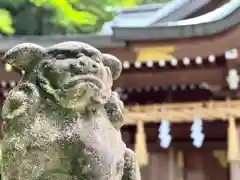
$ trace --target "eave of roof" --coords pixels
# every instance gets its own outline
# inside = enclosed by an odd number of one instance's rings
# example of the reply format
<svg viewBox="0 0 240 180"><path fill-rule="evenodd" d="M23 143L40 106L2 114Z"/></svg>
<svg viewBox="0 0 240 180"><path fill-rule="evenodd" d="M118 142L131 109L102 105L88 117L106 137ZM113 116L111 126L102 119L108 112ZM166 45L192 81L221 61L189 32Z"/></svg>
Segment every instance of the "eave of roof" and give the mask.
<svg viewBox="0 0 240 180"><path fill-rule="evenodd" d="M229 12L224 14L224 16L219 19L215 18L213 21L197 23L181 24L177 22L166 23L158 24L157 26L145 27L113 27L113 38L121 40L132 40L136 41L141 40L158 40L175 39L195 37L209 36L215 34L220 33L236 25L240 24L240 2L236 1L237 0L232 1L225 5L233 8ZM222 10L221 8L217 11ZM236 6L229 6L234 5Z"/></svg>
<svg viewBox="0 0 240 180"><path fill-rule="evenodd" d="M150 11L162 8L165 4L161 3L158 3L154 4L145 4L129 8L123 8L118 12L123 13L128 13L139 12Z"/></svg>
<svg viewBox="0 0 240 180"><path fill-rule="evenodd" d="M140 28L136 27L127 28L115 27L113 28L114 34L112 35L93 34L85 35L74 35L44 36L40 36L8 37L4 37L0 38L0 52L4 52L17 44L25 42L29 42L38 44L44 46L50 46L57 43L65 41L80 41L85 42L94 46L98 48L121 47L125 47L125 41L152 40L165 40L204 36L208 36L223 32L232 27L236 25L240 24L240 3L236 0L231 1L237 2L239 6L235 6L235 10L231 13L225 13L225 17L224 15L223 18L207 23L184 25L168 24L168 26L161 24L157 26L145 27Z"/></svg>
<svg viewBox="0 0 240 180"><path fill-rule="evenodd" d="M114 40L113 41L112 36L108 35L90 34L92 35L67 35L47 36L21 36L5 37L1 37L0 40L0 52L4 52L8 50L17 44L25 42L35 43L45 47L51 46L51 45L65 41L79 41L87 43L97 48L119 47L123 47L125 46L125 42L120 40Z"/></svg>

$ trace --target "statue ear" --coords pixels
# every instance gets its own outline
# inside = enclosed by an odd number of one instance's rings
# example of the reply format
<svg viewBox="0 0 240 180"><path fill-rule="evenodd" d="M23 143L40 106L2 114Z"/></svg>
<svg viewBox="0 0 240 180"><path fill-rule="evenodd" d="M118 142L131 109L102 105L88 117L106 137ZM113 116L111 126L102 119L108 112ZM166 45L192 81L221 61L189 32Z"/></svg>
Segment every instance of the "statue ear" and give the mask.
<svg viewBox="0 0 240 180"><path fill-rule="evenodd" d="M35 66L45 54L45 48L41 46L35 44L29 43L23 43L15 46L8 51L7 52L4 56L3 59L3 63L8 64L19 70L23 70L25 71L30 68Z"/></svg>
<svg viewBox="0 0 240 180"><path fill-rule="evenodd" d="M117 80L115 79L119 78L120 75L122 71L122 64L120 60L116 57L112 55L108 54L102 54L103 60L103 64L108 67L109 67L112 73L113 80Z"/></svg>

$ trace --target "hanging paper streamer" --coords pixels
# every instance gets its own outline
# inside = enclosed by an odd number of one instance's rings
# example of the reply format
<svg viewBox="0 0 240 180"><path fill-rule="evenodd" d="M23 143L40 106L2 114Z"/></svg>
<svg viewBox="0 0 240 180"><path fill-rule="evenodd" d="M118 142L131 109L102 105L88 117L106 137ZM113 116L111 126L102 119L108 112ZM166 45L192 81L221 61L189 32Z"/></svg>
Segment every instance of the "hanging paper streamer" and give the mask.
<svg viewBox="0 0 240 180"><path fill-rule="evenodd" d="M197 118L196 117L193 121L191 128L191 135L190 135L193 140L193 145L198 148L200 148L202 146L205 136L202 131L203 131L203 121L201 119Z"/></svg>
<svg viewBox="0 0 240 180"><path fill-rule="evenodd" d="M142 121L138 121L137 124L136 140L135 145L135 151L137 160L140 167L144 166L148 164L148 152L147 148L146 135L144 129L144 123Z"/></svg>
<svg viewBox="0 0 240 180"><path fill-rule="evenodd" d="M159 127L159 134L158 136L160 140L160 146L163 148L168 148L171 142L172 138L170 134L170 122L167 120L162 120Z"/></svg>

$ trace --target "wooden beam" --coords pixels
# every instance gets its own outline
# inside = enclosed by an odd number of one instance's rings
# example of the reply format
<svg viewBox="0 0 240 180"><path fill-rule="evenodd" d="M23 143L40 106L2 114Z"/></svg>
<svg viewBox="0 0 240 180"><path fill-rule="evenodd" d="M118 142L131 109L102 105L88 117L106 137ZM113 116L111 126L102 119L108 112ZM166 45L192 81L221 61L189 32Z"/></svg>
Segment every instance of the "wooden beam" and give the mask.
<svg viewBox="0 0 240 180"><path fill-rule="evenodd" d="M209 121L220 120L226 121L229 115L239 119L240 115L239 108L216 108L212 109L203 108L199 109L187 110L169 110L166 112L157 112L153 111L145 112L131 112L125 113L126 124L136 124L136 122L140 120L145 122L146 123L159 123L161 119L165 119L168 120L173 123L187 123L185 122L191 123L194 117L195 118L200 118L200 119Z"/></svg>
<svg viewBox="0 0 240 180"><path fill-rule="evenodd" d="M169 110L173 109L178 110L188 109L207 108L232 108L239 107L240 109L240 100L227 100L223 101L206 101L190 103L185 102L181 103L169 103L159 104L143 105L139 105L127 106L127 109L132 112L136 111L137 112L145 112L151 110L158 110L156 111L163 110Z"/></svg>
<svg viewBox="0 0 240 180"><path fill-rule="evenodd" d="M181 104L172 104L172 106L162 104L158 105L156 104L152 105L140 106L129 106L127 111L125 113L126 124L130 124L134 125L139 120L143 121L146 123L159 123L161 119L166 119L174 123L192 122L193 118L197 117L198 118L211 121L214 120L222 120L226 121L230 115L236 118L240 118L240 114L239 110L240 106L240 102L238 99L237 101L203 102L194 104L194 103L186 104L181 107Z"/></svg>

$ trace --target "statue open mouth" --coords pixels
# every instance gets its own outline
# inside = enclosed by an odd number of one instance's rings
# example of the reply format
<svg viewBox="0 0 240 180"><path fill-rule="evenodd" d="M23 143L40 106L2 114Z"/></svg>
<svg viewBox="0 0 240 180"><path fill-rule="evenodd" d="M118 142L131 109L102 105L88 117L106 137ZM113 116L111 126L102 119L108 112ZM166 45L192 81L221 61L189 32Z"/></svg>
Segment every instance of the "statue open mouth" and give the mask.
<svg viewBox="0 0 240 180"><path fill-rule="evenodd" d="M70 78L70 80L65 83L63 83L63 88L65 92L66 92L64 96L60 97L60 104L61 104L66 107L70 108L74 108L83 109L83 108L89 100L89 98L97 98L101 97L101 90L104 89L104 85L101 79L93 75L80 75Z"/></svg>

